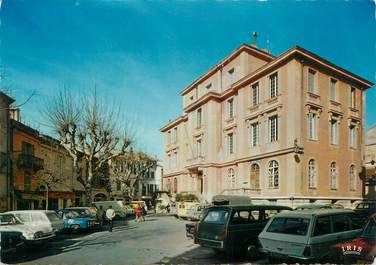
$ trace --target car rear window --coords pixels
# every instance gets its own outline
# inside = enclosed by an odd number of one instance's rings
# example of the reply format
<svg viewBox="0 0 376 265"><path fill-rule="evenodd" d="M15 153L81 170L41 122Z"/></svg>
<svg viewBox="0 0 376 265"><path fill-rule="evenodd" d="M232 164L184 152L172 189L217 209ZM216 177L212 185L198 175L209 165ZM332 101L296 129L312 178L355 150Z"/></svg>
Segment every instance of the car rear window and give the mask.
<svg viewBox="0 0 376 265"><path fill-rule="evenodd" d="M227 221L228 215L228 211L222 210L212 210L211 212L210 210L203 220L203 223L223 224Z"/></svg>
<svg viewBox="0 0 376 265"><path fill-rule="evenodd" d="M286 234L297 235L306 235L310 221L310 219L305 218L283 217L276 217L272 222L268 228L267 231L269 232Z"/></svg>

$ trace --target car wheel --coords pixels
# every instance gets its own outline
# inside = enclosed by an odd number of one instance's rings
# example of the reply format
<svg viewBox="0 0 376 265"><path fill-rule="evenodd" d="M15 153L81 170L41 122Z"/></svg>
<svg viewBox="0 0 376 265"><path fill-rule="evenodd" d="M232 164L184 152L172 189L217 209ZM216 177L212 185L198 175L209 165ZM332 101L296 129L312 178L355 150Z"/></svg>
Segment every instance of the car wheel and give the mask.
<svg viewBox="0 0 376 265"><path fill-rule="evenodd" d="M254 259L259 257L260 256L259 247L257 245L253 244L249 243L251 244L246 244L243 249L243 252L244 256Z"/></svg>

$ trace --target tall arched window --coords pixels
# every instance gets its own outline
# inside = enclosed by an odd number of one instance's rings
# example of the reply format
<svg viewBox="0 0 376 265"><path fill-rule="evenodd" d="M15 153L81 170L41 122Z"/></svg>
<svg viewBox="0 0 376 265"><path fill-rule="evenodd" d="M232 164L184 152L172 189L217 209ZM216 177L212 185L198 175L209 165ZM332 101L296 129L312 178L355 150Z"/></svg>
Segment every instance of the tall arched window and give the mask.
<svg viewBox="0 0 376 265"><path fill-rule="evenodd" d="M316 167L316 163L314 159L310 159L308 163L308 187L311 188L316 188L316 176L317 172Z"/></svg>
<svg viewBox="0 0 376 265"><path fill-rule="evenodd" d="M337 181L338 172L336 162L332 162L330 165L330 189L332 190L336 190L337 188L337 183L338 179Z"/></svg>
<svg viewBox="0 0 376 265"><path fill-rule="evenodd" d="M170 194L172 191L171 179L169 178L167 182L167 189Z"/></svg>
<svg viewBox="0 0 376 265"><path fill-rule="evenodd" d="M353 165L351 165L349 169L349 190L351 191L355 191L356 189L356 185L355 180L356 182L355 171L355 166Z"/></svg>
<svg viewBox="0 0 376 265"><path fill-rule="evenodd" d="M255 163L251 165L250 175L250 179L251 189L260 189L259 179L260 175L260 168L258 164Z"/></svg>
<svg viewBox="0 0 376 265"><path fill-rule="evenodd" d="M174 178L173 191L173 193L177 193L178 191L178 183L177 178Z"/></svg>
<svg viewBox="0 0 376 265"><path fill-rule="evenodd" d="M228 169L228 179L229 187L231 188L235 188L235 173L233 168L229 168L231 169Z"/></svg>
<svg viewBox="0 0 376 265"><path fill-rule="evenodd" d="M279 166L277 161L273 160L269 162L268 175L268 182L269 188L279 188Z"/></svg>

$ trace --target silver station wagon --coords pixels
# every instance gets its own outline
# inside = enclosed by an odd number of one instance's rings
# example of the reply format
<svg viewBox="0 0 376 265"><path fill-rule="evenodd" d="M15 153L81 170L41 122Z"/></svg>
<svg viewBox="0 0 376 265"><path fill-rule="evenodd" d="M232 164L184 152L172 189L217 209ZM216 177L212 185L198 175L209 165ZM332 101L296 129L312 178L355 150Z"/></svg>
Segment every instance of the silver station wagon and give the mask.
<svg viewBox="0 0 376 265"><path fill-rule="evenodd" d="M352 210L322 209L316 209L314 210L309 210L286 212L275 215L268 223L260 234L259 239L261 246L260 251L267 254L270 262L282 260L286 260L314 262L321 262L328 258L330 250L330 246L340 242L344 242L359 236L362 230L361 220Z"/></svg>

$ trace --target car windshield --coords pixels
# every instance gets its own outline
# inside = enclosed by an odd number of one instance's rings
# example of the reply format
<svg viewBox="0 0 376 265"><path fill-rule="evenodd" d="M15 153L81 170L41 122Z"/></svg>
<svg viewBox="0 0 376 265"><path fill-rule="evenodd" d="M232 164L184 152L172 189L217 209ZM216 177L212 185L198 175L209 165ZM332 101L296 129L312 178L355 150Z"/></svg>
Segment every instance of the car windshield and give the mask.
<svg viewBox="0 0 376 265"><path fill-rule="evenodd" d="M303 218L281 217L276 217L272 222L268 228L267 230L268 232L277 233L296 235L306 235L310 221L310 219Z"/></svg>
<svg viewBox="0 0 376 265"><path fill-rule="evenodd" d="M16 213L15 216L19 218L22 222L31 222L31 217L29 213Z"/></svg>
<svg viewBox="0 0 376 265"><path fill-rule="evenodd" d="M69 211L64 213L65 218L71 219L76 218L78 218L80 216L77 212L73 211Z"/></svg>
<svg viewBox="0 0 376 265"><path fill-rule="evenodd" d="M376 204L372 203L361 203L357 205L356 209L372 209L376 208L376 206L375 208Z"/></svg>
<svg viewBox="0 0 376 265"><path fill-rule="evenodd" d="M370 238L376 238L376 220L373 218L371 218L367 224L365 228L362 233L361 237Z"/></svg>
<svg viewBox="0 0 376 265"><path fill-rule="evenodd" d="M92 216L91 212L87 209L71 209L71 211L73 211L77 213L79 217L90 217Z"/></svg>
<svg viewBox="0 0 376 265"><path fill-rule="evenodd" d="M47 215L47 217L51 222L58 221L60 220L59 216L55 213L53 212L49 212L45 214Z"/></svg>
<svg viewBox="0 0 376 265"><path fill-rule="evenodd" d="M223 210L210 210L205 217L202 222L204 223L221 224L225 224L229 215L228 212L229 211Z"/></svg>
<svg viewBox="0 0 376 265"><path fill-rule="evenodd" d="M4 215L0 215L0 223L1 227L3 225L13 225L17 224L17 222L13 215L6 214Z"/></svg>

